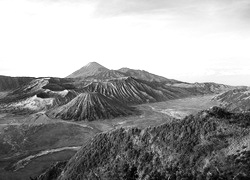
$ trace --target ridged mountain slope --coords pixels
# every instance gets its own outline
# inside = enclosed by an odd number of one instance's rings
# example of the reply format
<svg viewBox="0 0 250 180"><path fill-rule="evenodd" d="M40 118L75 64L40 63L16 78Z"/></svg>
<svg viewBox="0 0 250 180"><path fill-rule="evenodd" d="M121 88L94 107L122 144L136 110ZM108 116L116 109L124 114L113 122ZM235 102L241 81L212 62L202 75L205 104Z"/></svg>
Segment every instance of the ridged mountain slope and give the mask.
<svg viewBox="0 0 250 180"><path fill-rule="evenodd" d="M82 87L81 88L87 91L92 92L98 92L108 97L115 98L120 101L125 103L132 104L138 104L152 102L166 101L167 100L187 97L191 96L200 95L211 94L223 91L224 89L223 87L220 91L219 85L218 88L213 88L211 84L208 83L203 85L195 86L182 87L176 86L171 85L160 82L151 82L133 78L131 77L127 77L123 78L115 79L101 82L91 82Z"/></svg>
<svg viewBox="0 0 250 180"><path fill-rule="evenodd" d="M131 77L126 78L114 79L113 80L102 82L93 82L83 88L87 91L92 92L98 92L108 97L114 98L122 102L130 104L137 104L149 102L153 102L167 100L167 99L163 94L161 91L154 89L146 84L142 83Z"/></svg>
<svg viewBox="0 0 250 180"><path fill-rule="evenodd" d="M99 74L100 72L104 72L110 70L105 67L101 65L96 62L91 62L89 63L85 66L84 66L78 70L66 77L69 78L85 78L89 76L93 76Z"/></svg>
<svg viewBox="0 0 250 180"><path fill-rule="evenodd" d="M137 180L198 179L250 179L250 173L249 169L250 165L250 133L249 113L232 113L217 107L203 111L195 115L191 115L180 121L175 121L155 127L143 129L133 128L126 129L122 128L109 132L96 135L93 139L83 146L71 159L63 169L61 173L58 172L62 167L49 170L38 178L38 180L74 180L103 179L107 180L116 179ZM48 175L49 173L53 175L57 174L57 177L51 178Z"/></svg>
<svg viewBox="0 0 250 180"><path fill-rule="evenodd" d="M71 120L80 121L85 120L90 121L98 119L107 119L121 116L125 116L135 114L135 112L134 108L124 105L113 99L110 99L101 94L97 93L91 93L88 92L80 94L68 103L60 107L59 107L48 113L48 115L56 118L60 118L66 120Z"/></svg>

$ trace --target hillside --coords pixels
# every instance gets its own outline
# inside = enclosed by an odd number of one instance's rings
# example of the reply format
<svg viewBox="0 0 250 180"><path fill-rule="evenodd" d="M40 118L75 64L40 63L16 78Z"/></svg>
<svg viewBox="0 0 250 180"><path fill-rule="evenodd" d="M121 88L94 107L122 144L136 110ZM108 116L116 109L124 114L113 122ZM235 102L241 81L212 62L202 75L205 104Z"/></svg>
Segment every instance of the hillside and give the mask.
<svg viewBox="0 0 250 180"><path fill-rule="evenodd" d="M126 116L134 114L136 114L134 108L129 107L113 99L110 99L98 93L91 93L88 92L80 94L68 103L60 107L59 107L48 113L50 117L60 118L66 120L71 120L80 121L84 120L86 121L90 121L98 119L107 119L122 116Z"/></svg>
<svg viewBox="0 0 250 180"><path fill-rule="evenodd" d="M95 134L98 130L87 128L82 128L79 126L74 124L58 123L49 123L29 124L23 123L25 124L19 125L5 126L0 135L0 159L4 161L3 157L8 157L17 156L22 154L24 155L28 152L33 152L53 148L57 148L61 147L70 146L80 145L79 141L84 141ZM51 121L49 118L47 122ZM71 129L71 131L68 130Z"/></svg>
<svg viewBox="0 0 250 180"><path fill-rule="evenodd" d="M217 96L215 99L221 102L223 106L230 110L237 111L250 111L250 89L246 87L242 87L244 88L241 88L230 90Z"/></svg>
<svg viewBox="0 0 250 180"><path fill-rule="evenodd" d="M131 128L126 129L122 128L106 133L98 134L75 154L65 166L65 163L60 164L59 169L55 166L36 179L41 180L51 180L55 179L60 180L107 179L119 179L134 180L139 179L144 180L148 179L152 180L157 179L238 179L250 179L249 169L250 165L250 146L249 142L250 132L250 113L232 113L217 107L211 109L203 111L195 115L190 115L182 120L164 124L160 126L145 129Z"/></svg>

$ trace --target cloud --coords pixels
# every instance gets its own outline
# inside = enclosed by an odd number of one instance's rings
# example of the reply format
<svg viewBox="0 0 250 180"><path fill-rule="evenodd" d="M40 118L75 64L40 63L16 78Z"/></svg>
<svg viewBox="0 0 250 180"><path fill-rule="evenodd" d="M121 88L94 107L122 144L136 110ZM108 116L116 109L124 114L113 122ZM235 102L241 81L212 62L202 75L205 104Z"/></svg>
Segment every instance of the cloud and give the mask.
<svg viewBox="0 0 250 180"><path fill-rule="evenodd" d="M235 13L241 11L242 16L249 18L250 13L249 8L250 10L250 4L249 0L190 0L133 0L107 0L109 1L101 0L28 0L26 1L34 2L57 3L65 2L76 3L88 3L95 4L97 13L104 15L109 15L132 14L142 14L158 12L169 11L189 12L190 14L195 13L210 13L212 14L218 12L227 12L231 11L231 13ZM1 2L5 0L0 0Z"/></svg>
<svg viewBox="0 0 250 180"><path fill-rule="evenodd" d="M215 11L223 11L229 9L227 8L236 9L234 8L239 9L243 8L250 9L245 6L250 4L248 1L244 0L202 0L204 1L196 0L174 0L176 1L170 0L113 0L105 1L97 0L94 2L98 2L98 9L97 9L100 13L109 14L127 14L132 13L137 14L146 13L150 13L154 12L159 11L161 12L165 10L168 11L189 11L189 13L195 13L194 10L198 13L202 13L203 12L207 13L209 10L212 14ZM207 6L209 8L205 9L203 8Z"/></svg>
<svg viewBox="0 0 250 180"><path fill-rule="evenodd" d="M246 28L250 28L250 1L246 0L180 0L112 0L106 1L100 0L95 0L95 7L94 16L103 18L107 17L134 16L139 16L143 18L148 19L148 17L153 17L158 18L160 15L162 19L162 23L169 23L169 21L179 24L184 27L194 27L214 28L219 29L223 28L223 30L232 29L236 29L241 30Z"/></svg>
<svg viewBox="0 0 250 180"><path fill-rule="evenodd" d="M94 8L94 15L101 18L108 17L126 16L145 15L153 16L156 15L166 15L171 16L177 20L187 20L192 21L192 20L201 22L208 21L210 22L215 21L219 24L222 23L231 26L238 24L248 25L250 20L250 0L185 0L106 0L58 0L27 0L31 2L58 3L74 3L91 4Z"/></svg>

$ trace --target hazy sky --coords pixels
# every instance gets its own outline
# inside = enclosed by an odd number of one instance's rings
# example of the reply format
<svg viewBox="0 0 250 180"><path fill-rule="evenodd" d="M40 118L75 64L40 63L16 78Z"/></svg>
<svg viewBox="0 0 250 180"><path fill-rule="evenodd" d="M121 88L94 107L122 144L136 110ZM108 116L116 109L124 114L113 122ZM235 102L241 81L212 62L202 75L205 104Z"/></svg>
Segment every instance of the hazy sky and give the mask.
<svg viewBox="0 0 250 180"><path fill-rule="evenodd" d="M0 0L0 74L15 76L49 76L64 77L91 61L95 61L111 69L118 69L124 67L146 70L150 72L170 78L191 82L216 81L214 82L236 85L250 85L250 0L244 0Z"/></svg>

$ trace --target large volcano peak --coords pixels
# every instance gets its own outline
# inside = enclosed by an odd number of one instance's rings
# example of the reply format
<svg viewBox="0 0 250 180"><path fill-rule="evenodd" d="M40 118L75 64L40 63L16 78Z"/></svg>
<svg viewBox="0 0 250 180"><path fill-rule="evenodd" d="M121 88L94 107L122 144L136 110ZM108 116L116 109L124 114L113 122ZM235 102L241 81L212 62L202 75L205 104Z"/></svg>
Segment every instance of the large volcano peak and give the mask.
<svg viewBox="0 0 250 180"><path fill-rule="evenodd" d="M105 72L110 70L96 62L91 62L89 63L73 73L66 77L69 78L84 78L89 76L93 76L99 74L101 72Z"/></svg>

